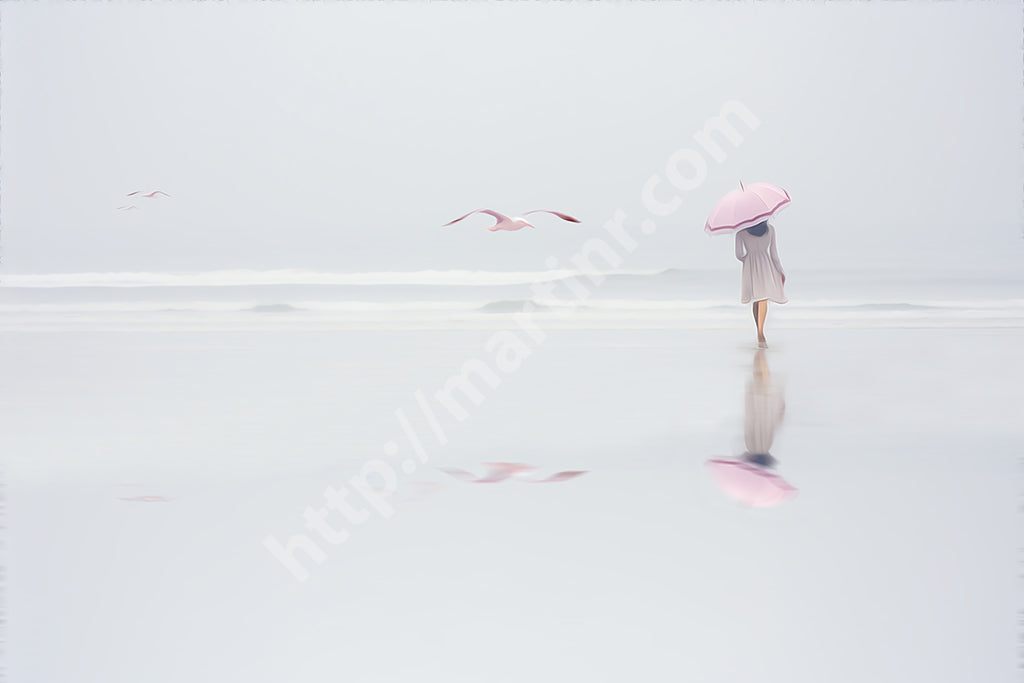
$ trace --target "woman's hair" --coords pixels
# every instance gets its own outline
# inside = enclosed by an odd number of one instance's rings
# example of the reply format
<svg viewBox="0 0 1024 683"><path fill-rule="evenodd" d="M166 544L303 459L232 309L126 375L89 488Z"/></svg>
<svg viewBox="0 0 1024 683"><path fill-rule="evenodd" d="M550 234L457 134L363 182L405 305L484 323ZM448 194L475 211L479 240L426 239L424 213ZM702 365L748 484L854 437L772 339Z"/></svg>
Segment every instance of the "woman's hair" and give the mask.
<svg viewBox="0 0 1024 683"><path fill-rule="evenodd" d="M766 220L746 230L755 236L760 236L764 235L768 228L768 221Z"/></svg>
<svg viewBox="0 0 1024 683"><path fill-rule="evenodd" d="M777 461L771 454L765 453L748 453L743 454L742 459L746 462L766 468L772 468L776 465Z"/></svg>

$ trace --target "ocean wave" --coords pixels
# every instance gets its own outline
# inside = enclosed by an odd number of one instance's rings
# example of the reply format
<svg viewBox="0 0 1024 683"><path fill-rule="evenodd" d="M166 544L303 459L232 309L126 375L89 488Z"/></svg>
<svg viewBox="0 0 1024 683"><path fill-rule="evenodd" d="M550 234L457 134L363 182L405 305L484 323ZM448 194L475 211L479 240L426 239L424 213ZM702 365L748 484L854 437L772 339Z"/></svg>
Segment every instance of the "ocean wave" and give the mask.
<svg viewBox="0 0 1024 683"><path fill-rule="evenodd" d="M480 306L475 310L486 313L515 313L527 311L534 312L544 312L552 310L550 306L538 303L530 298L525 300L517 300L495 301Z"/></svg>
<svg viewBox="0 0 1024 683"><path fill-rule="evenodd" d="M182 300L147 299L131 301L85 301L0 303L0 315L71 315L88 314L109 315L160 313L227 314L243 312L302 312L349 317L391 315L421 317L480 314L513 314L526 311L548 315L601 316L717 315L724 314L749 315L749 306L727 299L703 299L589 298L584 301L546 297L489 300L481 297L476 299L446 300L390 300L370 301L335 299L308 300L304 299L204 299ZM914 316L941 315L1005 315L1013 317L1024 315L1024 299L984 299L906 302L869 302L844 299L834 300L821 299L810 301L795 301L773 308L774 314L786 317L845 316L899 315Z"/></svg>
<svg viewBox="0 0 1024 683"><path fill-rule="evenodd" d="M305 309L288 304L260 304L243 309L250 312L265 313L297 312Z"/></svg>
<svg viewBox="0 0 1024 683"><path fill-rule="evenodd" d="M282 315L217 316L212 318L192 316L144 316L102 317L88 316L11 319L0 317L0 330L6 334L37 332L182 332L413 332L494 331L516 329L516 322L505 315L481 314L475 316L429 317L390 316L381 318L305 315L298 316ZM665 330L709 330L732 329L749 331L751 323L748 310L747 315L710 316L575 316L545 314L535 320L542 330L644 331ZM880 316L834 317L776 319L775 330L794 329L1024 329L1024 318L939 316L927 318L903 317L896 319Z"/></svg>
<svg viewBox="0 0 1024 683"><path fill-rule="evenodd" d="M138 271L106 272L21 273L0 273L0 288L128 288L153 287L230 287L287 285L336 286L502 286L527 285L576 278L586 285L589 275L627 284L629 280L675 286L688 286L712 283L716 286L739 279L736 268L671 268L585 271L569 268L543 270L501 271L458 269L440 270L341 272L294 268L261 270L251 269L222 269L207 271L156 272ZM905 285L939 287L953 282L959 290L966 284L993 287L993 291L1005 291L1006 287L1024 287L1024 279L1019 272L942 272L895 270L810 270L801 272L801 281L832 292L838 284L862 288L864 284L883 286Z"/></svg>
<svg viewBox="0 0 1024 683"><path fill-rule="evenodd" d="M584 271L565 269L538 271L507 271L437 270L342 273L298 269L254 270L237 269L197 272L91 272L36 274L8 274L0 277L0 286L15 288L78 288L91 287L118 288L141 287L227 287L281 285L337 285L360 286L414 285L425 286L497 286L522 285L588 276ZM644 271L615 271L592 273L604 276L657 276L662 270Z"/></svg>
<svg viewBox="0 0 1024 683"><path fill-rule="evenodd" d="M896 303L864 303L845 306L839 306L836 308L848 308L862 310L893 311L906 311L929 310L941 308L940 306L921 304L914 304L898 302Z"/></svg>
<svg viewBox="0 0 1024 683"><path fill-rule="evenodd" d="M454 301L325 301L273 302L246 300L213 301L209 300L183 301L144 300L140 301L41 303L0 304L0 314L28 313L33 314L71 314L94 313L101 314L160 313L172 313L187 312L209 314L207 313L310 311L324 313L391 313L465 311L473 310L480 306L480 302Z"/></svg>

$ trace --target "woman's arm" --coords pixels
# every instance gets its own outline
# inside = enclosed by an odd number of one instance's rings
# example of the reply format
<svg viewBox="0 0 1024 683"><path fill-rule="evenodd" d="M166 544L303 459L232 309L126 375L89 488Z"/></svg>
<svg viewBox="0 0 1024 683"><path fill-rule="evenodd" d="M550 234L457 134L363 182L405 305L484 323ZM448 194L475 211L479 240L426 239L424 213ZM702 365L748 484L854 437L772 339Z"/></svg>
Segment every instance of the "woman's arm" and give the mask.
<svg viewBox="0 0 1024 683"><path fill-rule="evenodd" d="M773 263L781 275L784 283L785 281L785 274L777 252L776 244L775 231L773 226L769 225L770 235L770 257Z"/></svg>
<svg viewBox="0 0 1024 683"><path fill-rule="evenodd" d="M741 233L737 231L735 238L735 254L736 258L740 261L744 261L745 255L745 249L740 237Z"/></svg>

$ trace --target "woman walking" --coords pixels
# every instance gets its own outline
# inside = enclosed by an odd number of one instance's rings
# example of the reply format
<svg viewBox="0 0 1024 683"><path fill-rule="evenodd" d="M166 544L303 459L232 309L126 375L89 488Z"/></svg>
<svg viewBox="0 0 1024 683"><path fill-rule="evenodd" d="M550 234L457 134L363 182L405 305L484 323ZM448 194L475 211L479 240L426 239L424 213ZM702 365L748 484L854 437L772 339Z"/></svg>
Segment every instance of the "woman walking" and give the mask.
<svg viewBox="0 0 1024 683"><path fill-rule="evenodd" d="M768 367L764 349L755 351L753 376L747 382L744 439L746 450L742 455L732 458L718 457L708 460L706 464L718 484L727 494L745 504L756 507L774 507L790 499L797 493L797 489L780 476L776 470L778 462L771 452L776 433L782 422L785 412L785 399L782 386L774 381Z"/></svg>
<svg viewBox="0 0 1024 683"><path fill-rule="evenodd" d="M735 256L743 265L742 270L741 303L752 303L752 310L757 329L758 344L760 348L767 348L764 327L769 301L781 304L788 302L784 292L786 277L777 252L774 227L766 220L756 225L736 232L735 243Z"/></svg>
<svg viewBox="0 0 1024 683"><path fill-rule="evenodd" d="M731 191L716 204L705 225L705 232L710 235L721 234L735 234L735 257L743 263L741 298L742 303L751 303L757 330L759 348L767 348L764 327L769 300L781 304L787 302L783 289L786 278L776 249L775 230L769 220L781 209L791 202L790 194L784 189L769 183L755 183L746 187L740 182L740 189Z"/></svg>

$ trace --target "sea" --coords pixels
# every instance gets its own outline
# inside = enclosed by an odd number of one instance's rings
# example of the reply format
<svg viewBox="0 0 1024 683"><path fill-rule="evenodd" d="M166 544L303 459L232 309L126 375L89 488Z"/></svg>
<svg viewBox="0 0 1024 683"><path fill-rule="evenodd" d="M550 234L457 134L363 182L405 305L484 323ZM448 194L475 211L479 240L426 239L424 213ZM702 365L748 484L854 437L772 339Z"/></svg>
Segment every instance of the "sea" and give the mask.
<svg viewBox="0 0 1024 683"><path fill-rule="evenodd" d="M563 270L512 272L481 271L335 272L295 269L188 272L143 272L0 274L0 329L10 331L294 331L498 329L525 315L548 329L718 329L752 325L750 306L740 305L739 270L669 270L590 272ZM793 271L787 275L787 304L770 307L769 328L903 327L1021 327L1024 323L1024 271L863 270Z"/></svg>

